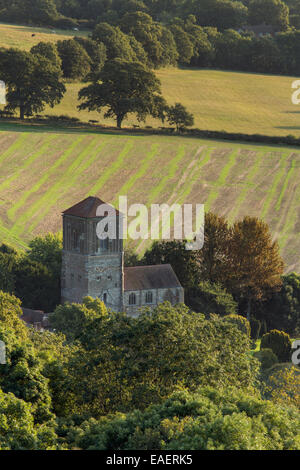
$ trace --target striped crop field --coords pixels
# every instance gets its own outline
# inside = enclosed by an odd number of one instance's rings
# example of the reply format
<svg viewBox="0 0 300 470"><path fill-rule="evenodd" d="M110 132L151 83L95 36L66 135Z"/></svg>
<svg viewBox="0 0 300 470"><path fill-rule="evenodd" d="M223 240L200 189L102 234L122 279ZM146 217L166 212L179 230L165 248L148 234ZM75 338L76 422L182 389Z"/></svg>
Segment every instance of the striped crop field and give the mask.
<svg viewBox="0 0 300 470"><path fill-rule="evenodd" d="M258 216L269 222L274 238L278 239L286 265L286 271L300 271L300 184L300 149L289 147L255 145L169 136L124 135L116 133L70 132L66 131L36 132L20 127L18 133L16 128L0 132L0 241L25 248L29 240L37 234L61 230L61 211L89 195L96 195L107 202L116 203L119 195L128 195L128 203L204 203L206 208L226 217L232 221L245 215ZM140 253L147 247L147 241L136 243Z"/></svg>

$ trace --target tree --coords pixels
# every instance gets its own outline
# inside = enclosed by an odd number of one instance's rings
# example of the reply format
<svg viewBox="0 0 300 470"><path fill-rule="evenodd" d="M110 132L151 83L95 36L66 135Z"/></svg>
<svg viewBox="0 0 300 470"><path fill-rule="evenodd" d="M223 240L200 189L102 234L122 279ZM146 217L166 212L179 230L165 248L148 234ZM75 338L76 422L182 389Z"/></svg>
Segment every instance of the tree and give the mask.
<svg viewBox="0 0 300 470"><path fill-rule="evenodd" d="M6 110L13 111L19 108L20 114L20 118L24 119L25 115L30 117L33 113L40 112L44 109L46 104L52 107L60 102L66 90L64 85L60 80L61 71L49 60L44 57L15 49L9 49L0 51L0 68L1 78L6 82L8 90L7 93L7 103Z"/></svg>
<svg viewBox="0 0 300 470"><path fill-rule="evenodd" d="M249 394L235 388L216 388L201 386L193 393L187 390L177 391L157 405L152 405L142 412L133 411L125 415L108 416L99 420L88 420L78 427L73 427L67 438L69 447L74 448L100 450L118 449L123 450L169 450L173 451L192 450L283 450L300 448L299 431L299 411L292 407L281 407L256 395Z"/></svg>
<svg viewBox="0 0 300 470"><path fill-rule="evenodd" d="M93 320L100 317L100 318L108 316L105 304L98 299L94 300L91 298L87 297L83 300L83 304L67 304L58 306L50 318L50 322L51 326L54 330L62 332L70 342L81 338L92 325Z"/></svg>
<svg viewBox="0 0 300 470"><path fill-rule="evenodd" d="M167 110L167 119L170 125L176 125L176 128L177 132L186 127L191 127L194 123L194 118L192 114L188 112L184 106L177 102L174 106L170 106Z"/></svg>
<svg viewBox="0 0 300 470"><path fill-rule="evenodd" d="M0 450L47 450L55 447L57 437L54 432L53 428L44 425L39 427L34 421L31 405L23 400L16 397L11 393L4 393L0 388L0 413L1 417L0 438ZM47 440L45 438L47 434Z"/></svg>
<svg viewBox="0 0 300 470"><path fill-rule="evenodd" d="M62 62L60 57L59 56L56 45L49 42L41 42L31 48L30 52L35 55L39 55L51 61L56 68L61 69L62 65Z"/></svg>
<svg viewBox="0 0 300 470"><path fill-rule="evenodd" d="M260 72L281 73L283 66L284 68L282 55L278 46L275 40L270 36L264 36L259 38L253 38L251 46L251 68L253 71Z"/></svg>
<svg viewBox="0 0 300 470"><path fill-rule="evenodd" d="M231 28L238 28L245 24L247 20L248 9L243 3L238 1L218 0L202 0L200 1L187 3L190 5L188 12L196 16L198 24L202 26L214 26L221 30L225 30Z"/></svg>
<svg viewBox="0 0 300 470"><path fill-rule="evenodd" d="M197 260L198 258L200 276L201 280L208 281L212 283L218 283L224 286L230 272L231 272L230 261L230 254L229 250L230 242L230 229L225 218L210 212L205 214L205 220L204 243L203 248L197 252Z"/></svg>
<svg viewBox="0 0 300 470"><path fill-rule="evenodd" d="M39 361L36 357L32 348L30 342L24 343L20 342L12 332L4 329L0 324L0 339L5 342L6 348L6 363L5 367L1 366L0 377L0 388L6 393L12 393L17 397L32 405L31 409L34 417L35 422L39 424L46 423L52 420L54 416L51 412L51 399L48 387L47 379L42 374Z"/></svg>
<svg viewBox="0 0 300 470"><path fill-rule="evenodd" d="M292 343L290 338L288 334L282 331L275 330L271 330L271 331L263 335L261 342L261 349L271 349L277 357L280 362L286 362L290 361L292 352Z"/></svg>
<svg viewBox="0 0 300 470"><path fill-rule="evenodd" d="M58 17L58 15L55 4L54 0L21 0L25 18L28 17L33 23L38 24L42 24L46 25L50 23Z"/></svg>
<svg viewBox="0 0 300 470"><path fill-rule="evenodd" d="M193 55L191 59L190 64L195 66L206 67L210 66L213 62L215 53L213 44L209 41L208 36L204 29L188 21L185 26L185 30L188 34L193 46Z"/></svg>
<svg viewBox="0 0 300 470"><path fill-rule="evenodd" d="M42 264L59 280L61 273L62 249L62 235L49 233L43 236L38 236L33 239L29 243L29 250L27 256L31 261L37 262Z"/></svg>
<svg viewBox="0 0 300 470"><path fill-rule="evenodd" d="M62 62L62 67L63 73L65 78L73 79L81 79L89 73L91 69L91 63L92 61L88 54L82 45L76 40L70 39L70 40L57 41L57 46L58 52Z"/></svg>
<svg viewBox="0 0 300 470"><path fill-rule="evenodd" d="M8 292L11 293L14 291L15 279L12 270L13 263L12 256L8 254L2 253L0 251L0 291Z"/></svg>
<svg viewBox="0 0 300 470"><path fill-rule="evenodd" d="M89 38L80 37L78 36L73 39L78 42L85 50L91 60L91 72L97 72L101 70L107 58L105 45L101 42L97 42Z"/></svg>
<svg viewBox="0 0 300 470"><path fill-rule="evenodd" d="M214 284L208 281L201 281L198 286L188 288L185 292L185 303L194 311L208 315L212 313L222 315L237 314L237 304L234 300L231 294L226 291L220 284Z"/></svg>
<svg viewBox="0 0 300 470"><path fill-rule="evenodd" d="M55 21L58 16L58 14L54 0L14 0L13 2L5 0L1 2L0 9L3 10L4 16L7 20L13 21L16 23L20 22L25 23L33 23L37 25L48 25Z"/></svg>
<svg viewBox="0 0 300 470"><path fill-rule="evenodd" d="M187 33L179 26L174 24L175 25L171 25L170 29L174 37L176 44L177 49L179 56L179 63L182 64L189 64L193 55L194 51L193 43L192 43L191 39Z"/></svg>
<svg viewBox="0 0 300 470"><path fill-rule="evenodd" d="M0 291L0 324L4 329L11 330L17 335L20 340L25 340L28 336L28 329L25 324L21 319L23 313L21 309L21 301L14 296Z"/></svg>
<svg viewBox="0 0 300 470"><path fill-rule="evenodd" d="M185 288L196 285L199 278L199 270L195 251L185 249L185 242L173 240L171 241L154 241L151 247L145 252L141 262L146 265L167 264L171 264L181 284Z"/></svg>
<svg viewBox="0 0 300 470"><path fill-rule="evenodd" d="M84 101L78 106L79 110L86 109L90 111L95 110L101 112L103 108L107 108L104 117L109 118L114 117L117 122L117 127L120 129L123 121L129 113L133 113L137 115L139 121L144 121L147 115L158 116L161 108L165 103L161 95L160 82L156 77L153 72L149 70L142 64L138 62L128 62L121 59L116 59L106 62L102 70L97 76L92 84L80 90L79 95L79 99Z"/></svg>
<svg viewBox="0 0 300 470"><path fill-rule="evenodd" d="M234 223L231 236L230 243L231 269L225 284L230 292L234 293L240 300L243 298L247 300L247 317L250 321L251 309L252 300L264 299L269 294L280 289L282 284L281 275L283 274L284 264L280 255L278 243L273 241L267 224L257 218L247 216L242 220Z"/></svg>
<svg viewBox="0 0 300 470"><path fill-rule="evenodd" d="M132 61L137 60L136 54L131 46L129 37L125 34L117 27L116 27L104 22L100 22L95 28L92 35L93 40L99 43L103 43L106 47L107 59L110 60L117 58L120 58L128 61Z"/></svg>
<svg viewBox="0 0 300 470"><path fill-rule="evenodd" d="M289 9L287 5L283 1L279 0L251 0L249 4L248 23L253 25L258 24L266 23L272 25L276 28L282 31L288 29L289 21Z"/></svg>
<svg viewBox="0 0 300 470"><path fill-rule="evenodd" d="M237 31L230 29L216 35L212 41L215 51L215 65L223 69L229 69L244 70L251 69L251 60L253 60L253 40L248 36L241 35Z"/></svg>
<svg viewBox="0 0 300 470"><path fill-rule="evenodd" d="M179 387L185 386L194 390L201 384L226 387L236 384L244 390L253 385L257 372L257 363L249 357L250 341L236 326L218 317L207 320L200 314L192 313L184 304L173 307L167 302L161 304L152 311L146 310L140 314L138 318L131 318L124 314L115 314L111 313L107 316L99 316L81 328L79 340L84 350L74 354L69 364L64 391L65 396L73 395L74 407L79 412L85 412L95 417L114 411L124 411L135 408L143 409L151 403L158 403Z"/></svg>
<svg viewBox="0 0 300 470"><path fill-rule="evenodd" d="M278 405L292 405L296 407L300 410L300 373L298 368L294 366L290 367L285 367L279 370L275 370L268 379L266 389L267 395L274 402Z"/></svg>
<svg viewBox="0 0 300 470"><path fill-rule="evenodd" d="M138 42L142 45L147 55L147 60L149 67L157 67L175 64L178 57L174 38L170 31L159 23L153 21L150 15L140 11L137 11L132 13L126 13L122 19L120 24L121 28L125 33L133 35Z"/></svg>
<svg viewBox="0 0 300 470"><path fill-rule="evenodd" d="M256 317L266 322L268 330L275 329L284 331L296 338L300 333L300 275L295 273L291 273L282 277L282 285L280 290L271 294L269 298L262 302L256 302L254 306L255 314Z"/></svg>

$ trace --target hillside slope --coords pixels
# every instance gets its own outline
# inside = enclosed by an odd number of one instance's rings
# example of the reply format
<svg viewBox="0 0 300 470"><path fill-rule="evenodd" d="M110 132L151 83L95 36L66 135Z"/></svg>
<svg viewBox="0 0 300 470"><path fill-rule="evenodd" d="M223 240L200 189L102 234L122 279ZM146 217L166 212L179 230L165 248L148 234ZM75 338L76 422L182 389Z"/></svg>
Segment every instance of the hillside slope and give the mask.
<svg viewBox="0 0 300 470"><path fill-rule="evenodd" d="M97 195L108 202L116 202L118 194L129 196L129 203L205 203L206 209L225 215L231 220L244 215L260 216L270 224L274 236L279 240L288 270L300 270L299 248L300 212L299 205L300 195L299 176L300 149L227 143L179 137L149 136L128 136L115 134L30 132L0 132L0 239L21 247L35 234L61 230L61 211L89 195ZM146 247L146 243L138 244L140 252Z"/></svg>
<svg viewBox="0 0 300 470"><path fill-rule="evenodd" d="M170 104L180 102L186 106L188 110L194 114L195 120L195 127L205 130L212 130L252 134L279 135L291 135L300 136L300 106L293 105L291 101L292 90L291 85L295 78L283 76L277 76L208 70L182 70L173 68L155 71L161 81L163 95ZM68 83L67 92L61 103L52 109L48 107L44 114L66 114L73 117L77 117L86 122L91 119L107 125L116 124L113 120L104 118L96 112L77 112L77 102L78 91L85 85L78 83ZM139 124L143 127L144 123L138 123L134 116L130 116L124 123L125 127ZM147 117L146 125L156 127L163 126L160 121Z"/></svg>

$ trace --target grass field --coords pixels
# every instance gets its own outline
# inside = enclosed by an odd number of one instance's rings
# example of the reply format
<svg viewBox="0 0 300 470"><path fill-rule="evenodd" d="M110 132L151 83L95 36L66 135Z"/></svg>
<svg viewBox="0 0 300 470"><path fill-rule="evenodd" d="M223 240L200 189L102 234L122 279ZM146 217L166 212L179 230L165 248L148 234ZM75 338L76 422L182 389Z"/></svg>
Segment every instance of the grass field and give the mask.
<svg viewBox="0 0 300 470"><path fill-rule="evenodd" d="M76 36L87 36L88 32L84 31L60 30L53 27L54 34L50 28L45 28L22 26L0 23L0 47L11 48L9 47L20 48L26 50L30 50L33 46L42 41L45 42L54 42ZM31 35L35 34L35 36Z"/></svg>
<svg viewBox="0 0 300 470"><path fill-rule="evenodd" d="M261 216L270 224L273 234L279 241L288 271L300 269L299 253L300 249L300 205L300 150L286 147L268 147L257 145L236 144L180 137L120 135L116 133L58 132L31 131L15 126L19 132L0 131L0 240L23 247L35 234L60 230L60 212L88 195L97 195L108 202L116 202L119 194L128 196L130 202L148 203L205 203L207 210L212 210L233 220L244 215ZM146 248L146 241L137 245L140 252Z"/></svg>
<svg viewBox="0 0 300 470"><path fill-rule="evenodd" d="M205 130L212 130L252 134L281 135L291 135L300 136L300 106L293 105L291 101L291 84L295 78L289 77L241 73L210 70L192 70L164 69L156 72L161 81L163 94L169 103L182 102L195 116L195 127ZM44 114L66 114L70 116L77 117L86 122L91 119L107 125L115 124L113 120L106 120L96 112L83 111L79 113L76 108L78 91L84 85L77 83L67 84L67 92L61 103L53 109L47 108ZM148 117L146 124L155 127L161 126L162 122ZM133 116L123 123L127 126L139 124Z"/></svg>
<svg viewBox="0 0 300 470"><path fill-rule="evenodd" d="M269 135L293 135L300 136L300 106L293 105L291 101L292 90L291 85L296 77L292 77L252 74L211 70L198 70L169 68L156 71L158 77L161 81L163 94L169 103L181 102L195 115L195 127L212 130L253 134L257 133ZM84 30L79 32L56 30L56 34L51 33L51 29L0 24L0 47L18 47L28 50L35 44L41 41L48 41L55 42L59 39L71 37L75 35L88 35ZM53 108L47 108L44 114L63 114L79 118L83 121L98 120L103 124L114 124L113 120L106 120L96 112L77 112L77 99L78 91L83 85L79 83L67 84L67 92L61 103ZM145 124L156 127L162 125L160 121L149 118ZM123 124L129 126L138 124L133 115Z"/></svg>

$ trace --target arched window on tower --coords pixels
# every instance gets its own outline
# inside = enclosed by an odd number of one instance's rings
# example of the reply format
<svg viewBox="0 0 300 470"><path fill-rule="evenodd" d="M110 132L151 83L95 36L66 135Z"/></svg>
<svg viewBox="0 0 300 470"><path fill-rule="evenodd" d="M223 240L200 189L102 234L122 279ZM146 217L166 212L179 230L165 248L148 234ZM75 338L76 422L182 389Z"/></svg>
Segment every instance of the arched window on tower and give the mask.
<svg viewBox="0 0 300 470"><path fill-rule="evenodd" d="M74 229L73 228L72 235L72 249L76 250L78 247L78 232Z"/></svg>
<svg viewBox="0 0 300 470"><path fill-rule="evenodd" d="M129 296L129 305L136 305L136 294L132 293Z"/></svg>

